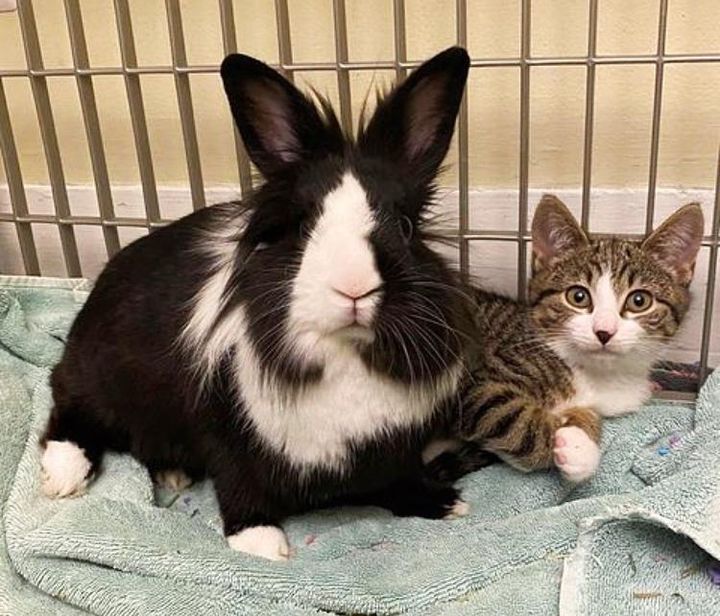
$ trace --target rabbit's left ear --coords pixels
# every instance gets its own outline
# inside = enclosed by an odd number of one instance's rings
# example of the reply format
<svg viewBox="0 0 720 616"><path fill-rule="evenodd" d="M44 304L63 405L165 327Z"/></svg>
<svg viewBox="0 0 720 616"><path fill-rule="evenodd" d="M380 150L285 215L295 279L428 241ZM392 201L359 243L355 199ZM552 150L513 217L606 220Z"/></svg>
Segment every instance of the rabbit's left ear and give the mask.
<svg viewBox="0 0 720 616"><path fill-rule="evenodd" d="M367 155L384 157L400 163L419 180L432 181L448 150L468 74L470 62L467 52L458 46L446 50L424 63L380 102L377 109L365 128L361 130L358 142L361 149Z"/></svg>
<svg viewBox="0 0 720 616"><path fill-rule="evenodd" d="M225 58L221 66L221 76L234 118L250 157L263 175L269 177L297 162L336 151L342 151L343 143L342 133L334 115L327 113L323 117L314 104L292 84L269 66L251 57L241 54L232 54Z"/></svg>

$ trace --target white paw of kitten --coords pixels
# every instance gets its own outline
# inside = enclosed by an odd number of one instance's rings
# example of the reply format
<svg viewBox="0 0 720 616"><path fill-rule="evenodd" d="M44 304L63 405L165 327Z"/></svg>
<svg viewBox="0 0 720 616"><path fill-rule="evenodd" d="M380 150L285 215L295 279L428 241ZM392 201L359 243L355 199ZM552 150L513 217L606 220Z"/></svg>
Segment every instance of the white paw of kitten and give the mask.
<svg viewBox="0 0 720 616"><path fill-rule="evenodd" d="M175 492L180 492L191 486L193 482L191 478L186 473L180 469L173 469L171 470L165 470L156 472L154 476L155 482L160 486Z"/></svg>
<svg viewBox="0 0 720 616"><path fill-rule="evenodd" d="M598 446L581 428L574 426L566 426L558 429L555 433L554 461L564 478L572 482L578 483L589 479L598 468L600 459L600 450Z"/></svg>
<svg viewBox="0 0 720 616"><path fill-rule="evenodd" d="M246 528L233 535L227 537L229 547L234 550L276 561L289 560L290 550L285 533L281 528L274 526L257 526Z"/></svg>
<svg viewBox="0 0 720 616"><path fill-rule="evenodd" d="M91 464L84 454L84 450L74 443L69 441L57 441L49 440L41 459L42 473L42 482L41 489L44 494L51 498L61 498L78 496L83 494L88 483Z"/></svg>
<svg viewBox="0 0 720 616"><path fill-rule="evenodd" d="M470 505L466 502L460 499L455 501L453 507L449 511L444 517L444 519L455 519L467 516L470 512Z"/></svg>

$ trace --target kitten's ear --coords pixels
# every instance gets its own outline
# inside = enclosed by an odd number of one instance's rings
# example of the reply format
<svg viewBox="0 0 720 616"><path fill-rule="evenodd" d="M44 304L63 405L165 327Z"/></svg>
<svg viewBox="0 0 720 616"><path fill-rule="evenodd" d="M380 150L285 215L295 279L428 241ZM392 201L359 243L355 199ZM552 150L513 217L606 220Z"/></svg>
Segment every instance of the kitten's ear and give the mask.
<svg viewBox="0 0 720 616"><path fill-rule="evenodd" d="M582 248L588 245L588 238L567 207L555 195L544 195L537 207L532 222L533 271L549 266L556 260L562 257L564 253Z"/></svg>
<svg viewBox="0 0 720 616"><path fill-rule="evenodd" d="M302 160L337 151L342 151L343 143L342 133L335 117L326 107L324 116L320 114L312 101L275 70L254 58L241 54L231 54L224 59L220 70L224 86L234 119L250 157L263 175L270 176Z"/></svg>
<svg viewBox="0 0 720 616"><path fill-rule="evenodd" d="M699 250L704 232L704 220L702 210L699 204L691 203L684 206L674 213L646 238L642 244L642 249L670 273L678 283L687 286L692 281L697 254Z"/></svg>

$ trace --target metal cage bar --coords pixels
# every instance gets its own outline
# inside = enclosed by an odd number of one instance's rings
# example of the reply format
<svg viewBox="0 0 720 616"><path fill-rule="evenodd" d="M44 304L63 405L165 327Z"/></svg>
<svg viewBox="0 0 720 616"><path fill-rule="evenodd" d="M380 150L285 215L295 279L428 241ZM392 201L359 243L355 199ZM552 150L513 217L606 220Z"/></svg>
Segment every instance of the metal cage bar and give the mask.
<svg viewBox="0 0 720 616"><path fill-rule="evenodd" d="M594 117L596 66L595 62L588 62L586 70L585 105L583 156L582 185L581 214L581 224L584 230L589 230L590 201L592 170L592 160ZM588 45L587 50L588 58L596 58L598 26L598 0L591 0L589 5L588 28Z"/></svg>
<svg viewBox="0 0 720 616"><path fill-rule="evenodd" d="M646 220L645 227L647 232L652 230L654 218L655 201L659 148L663 90L664 74L664 63L661 61L656 64L652 121L647 203L646 210ZM660 59L664 56L666 43L667 27L668 0L661 0L660 4L658 20L657 54Z"/></svg>
<svg viewBox="0 0 720 616"><path fill-rule="evenodd" d="M205 205L204 184L193 105L190 76L217 73L219 66L188 64L180 0L165 0L172 62L161 66L139 66L128 0L113 0L121 60L120 66L90 66L80 4L75 0L64 0L73 58L73 67L45 68L31 0L21 0L18 9L27 62L25 69L0 69L0 140L13 211L0 213L0 221L14 224L27 274L41 274L33 225L57 225L68 275L75 276L82 274L74 232L74 225L101 226L109 254L119 249L118 232L119 227L155 228L172 222L161 214L141 82L142 75L172 75L175 86L193 204L194 209ZM659 0L656 49L650 54L598 55L598 0L589 0L586 56L533 57L531 46L531 0L521 0L520 49L516 57L476 57L471 59L471 68L517 68L520 84L517 226L516 230L473 229L470 221L468 107L467 95L461 104L457 129L459 222L457 228L444 230L446 236L458 239L461 271L468 274L470 241L509 242L517 247L517 295L524 297L527 282L530 143L531 67L585 67L585 109L583 135L581 224L587 229L590 220L597 66L655 66L645 228L651 230L655 212L665 67L672 64L720 63L720 53L667 54L666 47L669 1ZM349 56L346 0L332 0L331 7L334 26L335 61L303 62L294 60L289 0L274 0L278 53L277 68L292 80L297 72L333 71L336 75L340 104L339 114L344 130L352 131L352 73L363 71L392 70L400 81L421 62L409 58L405 0L392 0L394 57L380 61L354 61ZM107 75L120 76L124 79L145 206L144 219L115 216L92 78ZM100 209L98 216L76 216L71 213L47 83L50 77L72 77L77 84ZM9 79L27 79L31 86L55 205L55 214L29 213L4 87ZM720 248L720 155L719 151L713 219L702 244L710 257L699 358L701 376L708 372ZM224 53L233 53L239 49L232 0L218 0ZM236 130L235 141L239 183L245 195L252 187L251 165ZM468 0L455 0L456 43L468 46ZM622 237L638 239L640 235L627 234Z"/></svg>
<svg viewBox="0 0 720 616"><path fill-rule="evenodd" d="M101 225L126 227L160 227L172 223L174 219L161 219L156 222L147 222L144 218L117 217L112 220L104 220L96 216L73 216L66 218L50 215L37 214L19 215L12 213L0 213L0 222L54 224L79 225ZM521 240L525 242L531 241L531 236L527 234L519 238L517 231L508 231L496 230L484 231L470 228L466 233L460 235L456 229L439 229L439 234L448 238L464 239L469 241L484 240L517 243ZM630 240L640 240L644 238L643 234L623 233L616 233L617 237ZM701 241L701 246L708 247L718 244L718 240L709 235Z"/></svg>
<svg viewBox="0 0 720 616"><path fill-rule="evenodd" d="M180 72L174 72L175 84L186 156L187 167L190 184L193 209L200 209L206 205L205 198L201 165L197 137L189 77L188 73ZM187 67L187 60L180 5L178 0L166 0L166 8L170 38L171 51L174 67Z"/></svg>
<svg viewBox="0 0 720 616"><path fill-rule="evenodd" d="M393 0L393 16L394 38L395 62L387 68L391 68L395 69L397 81L401 81L407 76L407 48L405 18L405 4L404 0Z"/></svg>
<svg viewBox="0 0 720 616"><path fill-rule="evenodd" d="M111 188L93 85L92 76L77 74L76 79L81 108L90 155L99 209L103 220L112 220L115 216ZM89 67L89 60L79 4L72 0L65 0L65 9L74 65L80 69ZM108 256L112 256L120 250L118 230L110 226L103 226L102 230Z"/></svg>
<svg viewBox="0 0 720 616"><path fill-rule="evenodd" d="M526 296L527 280L527 243L524 238L527 234L529 171L529 132L530 110L530 65L524 61L520 67L520 143L519 170L518 177L519 181L518 204L518 234L517 295L520 300L524 300ZM523 0L521 11L521 60L528 60L531 56L531 0Z"/></svg>
<svg viewBox="0 0 720 616"><path fill-rule="evenodd" d="M67 193L63 168L49 95L46 78L42 76L31 76L30 83L34 101L46 159L50 183L54 201L61 243L67 272L69 276L78 276L82 274L73 227L59 223L60 217L69 217L71 213ZM43 70L44 66L34 14L31 3L19 3L18 11L23 37L27 65L30 70ZM21 245L28 242L32 234L18 227L18 234ZM24 250L31 254L35 250L26 245ZM33 264L26 261L26 266L31 265L27 273L32 273ZM22 204L15 207L23 208Z"/></svg>
<svg viewBox="0 0 720 616"><path fill-rule="evenodd" d="M155 223L161 219L153 162L139 74L124 73L124 79L131 121L146 214L149 223ZM121 58L123 66L130 68L137 67L137 57L128 0L114 0L114 6Z"/></svg>
<svg viewBox="0 0 720 616"><path fill-rule="evenodd" d="M704 308L702 335L700 353L700 365L699 372L701 383L708 376L708 364L713 322L715 291L717 283L717 272L718 250L720 242L720 148L719 146L716 179L715 196L709 253L708 274L707 285Z"/></svg>
<svg viewBox="0 0 720 616"><path fill-rule="evenodd" d="M476 58L471 60L470 66L474 68L519 67L525 64L532 66L642 65L665 64L692 64L720 62L720 52L707 54L668 54L662 57L655 55L610 55L571 57L536 57L523 60L519 58ZM93 67L84 69L72 68L26 69L0 69L0 77L65 76L83 75L166 74L177 74L215 73L219 72L219 64L207 65L165 65L134 67ZM295 72L332 71L338 68L356 71L395 70L402 74L421 65L421 60L411 60L327 62L293 62L291 58L271 65L286 74ZM282 58L287 52L287 41L278 47L283 47ZM403 0L394 0L396 5L404 6ZM283 5L284 0L276 0L276 5ZM401 54L395 45L398 58L403 58ZM396 18L404 26L404 18L400 19ZM397 22L395 26L396 32L399 27Z"/></svg>
<svg viewBox="0 0 720 616"><path fill-rule="evenodd" d="M223 41L223 48L226 55L237 52L237 40L235 28L234 15L232 0L219 0L219 3ZM238 176L243 196L248 194L252 187L252 178L249 160L237 127L233 126L234 130L234 141L238 166Z"/></svg>
<svg viewBox="0 0 720 616"><path fill-rule="evenodd" d="M4 166L8 182L13 214L8 221L15 223L18 241L25 270L28 275L41 275L35 242L30 222L21 222L20 218L27 218L28 211L21 170L14 138L10 122L10 118L3 83L0 78L0 145L2 149Z"/></svg>
<svg viewBox="0 0 720 616"><path fill-rule="evenodd" d="M280 63L278 67L289 80L294 81L294 71L298 69L293 64L289 10L287 0L275 0L276 21L278 38L278 51ZM326 69L316 69L319 70L334 69L338 64L337 62L333 64L329 63Z"/></svg>
<svg viewBox="0 0 720 616"><path fill-rule="evenodd" d="M469 257L469 241L463 236L467 234L469 226L469 153L468 130L468 95L466 90L463 96L459 112L457 129L458 139L458 177L459 231L461 238L459 242L459 262L460 270L464 275L468 273L470 268ZM456 36L458 45L467 47L467 0L456 0Z"/></svg>
<svg viewBox="0 0 720 616"><path fill-rule="evenodd" d="M333 11L335 35L335 45L337 65L336 71L340 105L340 118L343 129L350 135L352 132L352 112L350 78L349 70L341 67L341 63L347 63L349 59L348 54L348 39L345 0L334 0L333 5Z"/></svg>

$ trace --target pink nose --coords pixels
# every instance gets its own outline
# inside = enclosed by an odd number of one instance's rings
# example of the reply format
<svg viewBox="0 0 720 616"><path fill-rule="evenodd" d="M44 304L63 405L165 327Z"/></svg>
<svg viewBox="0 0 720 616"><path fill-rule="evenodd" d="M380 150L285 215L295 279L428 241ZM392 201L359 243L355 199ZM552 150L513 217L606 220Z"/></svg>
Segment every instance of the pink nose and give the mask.
<svg viewBox="0 0 720 616"><path fill-rule="evenodd" d="M349 286L341 288L337 287L333 287L334 291L340 295L355 301L372 295L380 289L380 285L370 288L366 286Z"/></svg>

